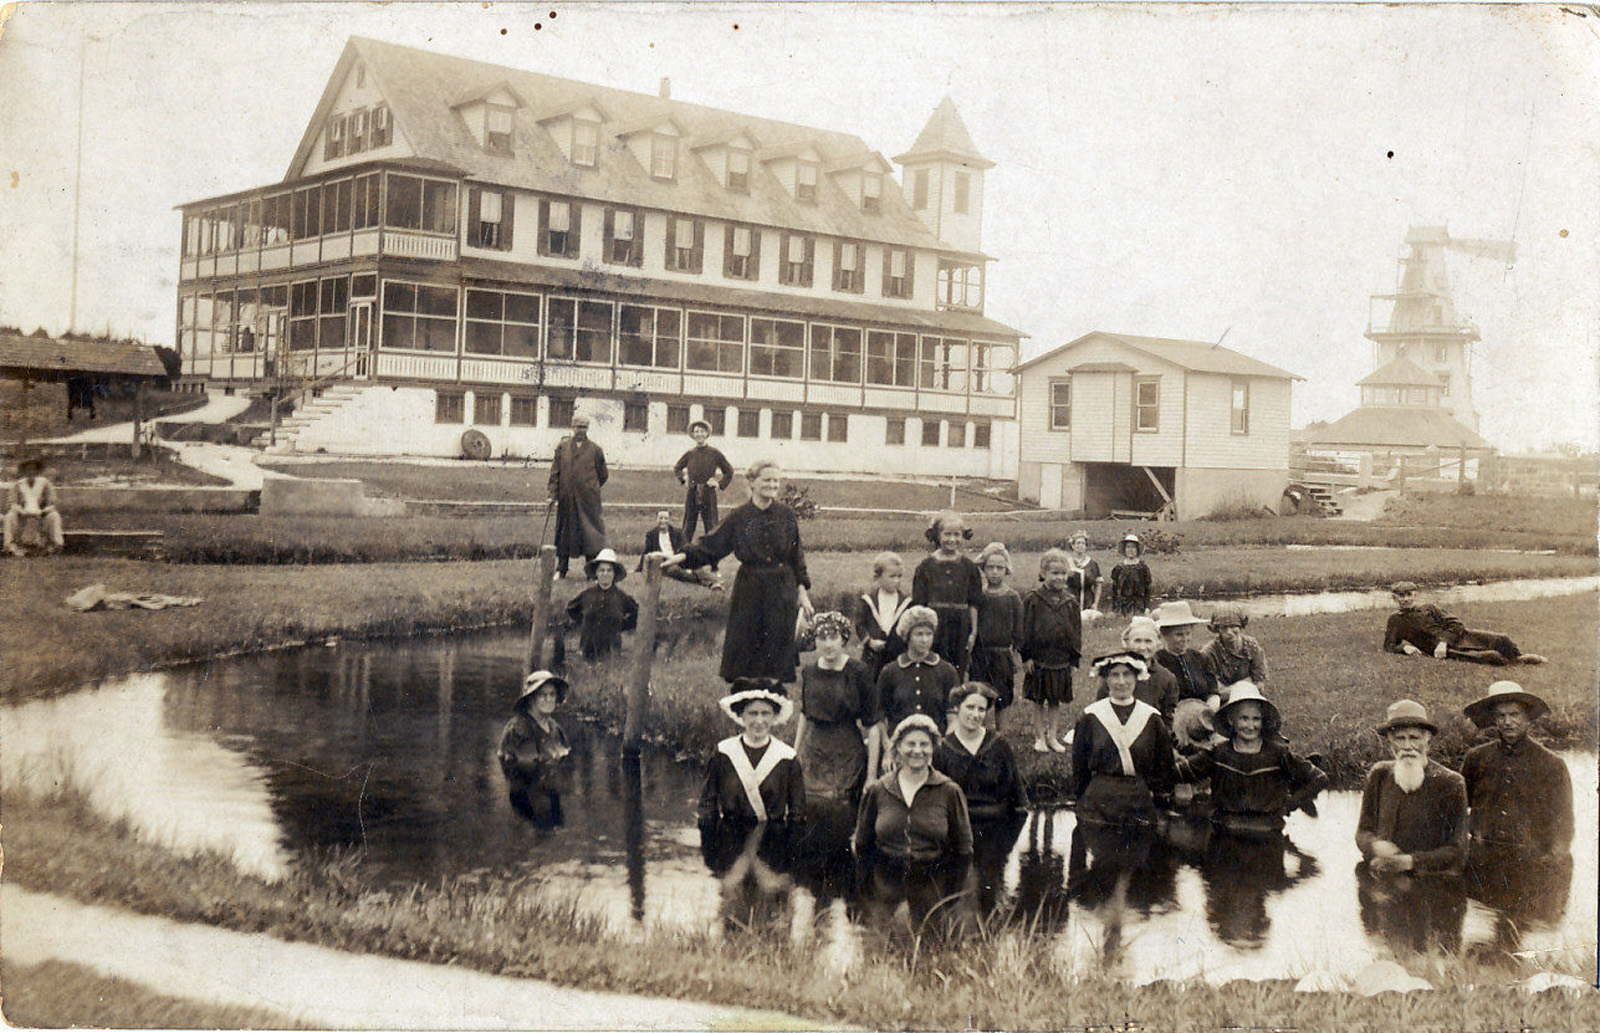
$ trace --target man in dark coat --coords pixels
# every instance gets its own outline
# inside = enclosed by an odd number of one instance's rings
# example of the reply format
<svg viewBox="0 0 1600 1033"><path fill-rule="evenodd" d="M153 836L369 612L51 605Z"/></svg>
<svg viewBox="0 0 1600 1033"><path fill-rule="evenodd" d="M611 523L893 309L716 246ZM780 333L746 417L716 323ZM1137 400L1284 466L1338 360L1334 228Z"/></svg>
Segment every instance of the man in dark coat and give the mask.
<svg viewBox="0 0 1600 1033"><path fill-rule="evenodd" d="M690 425L689 432L695 444L681 456L674 466L673 473L686 488L682 533L685 540L693 540L698 522L708 534L718 523L717 492L725 490L733 479L733 470L727 458L716 448L707 443L712 429L708 421L698 420Z"/></svg>
<svg viewBox="0 0 1600 1033"><path fill-rule="evenodd" d="M588 438L590 422L588 416L578 415L573 418L571 435L562 439L556 448L549 477L548 494L556 506L556 529L555 542L558 558L558 578L568 576L570 558L577 556L590 560L607 544L600 489L609 477L602 448Z"/></svg>
<svg viewBox="0 0 1600 1033"><path fill-rule="evenodd" d="M1501 911L1519 926L1531 920L1553 921L1564 909L1572 871L1571 844L1574 837L1573 789L1566 765L1560 758L1528 736L1529 727L1549 710L1545 701L1512 681L1492 683L1486 696L1464 707L1464 713L1481 729L1493 729L1498 736L1467 751L1461 770L1466 786L1471 837L1466 881L1468 894Z"/></svg>
<svg viewBox="0 0 1600 1033"><path fill-rule="evenodd" d="M1388 618L1383 646L1384 651L1414 656L1428 656L1501 666L1518 663L1541 664L1547 662L1544 656L1524 652L1507 636L1491 631L1468 629L1461 620L1433 605L1416 603L1417 586L1411 581L1400 581L1391 586L1392 597L1399 611Z"/></svg>

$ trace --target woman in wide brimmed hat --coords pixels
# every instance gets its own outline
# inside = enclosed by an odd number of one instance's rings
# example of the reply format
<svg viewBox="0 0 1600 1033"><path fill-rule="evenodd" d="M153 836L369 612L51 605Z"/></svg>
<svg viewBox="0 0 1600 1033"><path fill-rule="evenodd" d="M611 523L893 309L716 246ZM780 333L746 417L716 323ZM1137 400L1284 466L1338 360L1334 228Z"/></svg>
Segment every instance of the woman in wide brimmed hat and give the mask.
<svg viewBox="0 0 1600 1033"><path fill-rule="evenodd" d="M569 694L569 682L547 670L532 672L526 679L514 704L512 716L503 729L497 753L500 765L507 782L511 805L520 815L542 826L549 827L561 824L561 794L570 784L570 749L566 733L554 716Z"/></svg>
<svg viewBox="0 0 1600 1033"><path fill-rule="evenodd" d="M1142 559L1143 546L1138 536L1130 532L1123 536L1117 549L1122 559L1112 567L1110 575L1111 593L1111 606L1118 615L1126 617L1144 613L1149 607L1152 589L1152 576L1149 568Z"/></svg>
<svg viewBox="0 0 1600 1033"><path fill-rule="evenodd" d="M636 628L638 613L638 603L616 584L626 578L626 570L612 549L606 547L586 563L585 574L596 582L582 591L569 602L567 609L568 623L580 626L580 650L585 660L595 662L621 650L622 633Z"/></svg>
<svg viewBox="0 0 1600 1033"><path fill-rule="evenodd" d="M1134 697L1138 677L1149 672L1145 659L1131 652L1123 651L1098 657L1091 670L1104 681L1108 694L1085 707L1072 736L1072 774L1078 822L1112 825L1152 826L1159 820L1158 801L1169 796L1175 781L1172 734L1155 708Z"/></svg>
<svg viewBox="0 0 1600 1033"><path fill-rule="evenodd" d="M858 873L877 923L886 923L902 900L908 903L913 927L918 929L941 903L953 900L963 889L973 853L972 831L964 795L955 783L931 764L940 735L940 725L924 714L913 714L897 724L888 742L894 768L866 788L857 819L855 837Z"/></svg>
<svg viewBox="0 0 1600 1033"><path fill-rule="evenodd" d="M1210 666L1219 687L1246 680L1261 688L1266 688L1269 667L1264 652L1257 639L1244 633L1250 619L1238 603L1222 603L1214 610L1207 625L1216 637L1199 651Z"/></svg>
<svg viewBox="0 0 1600 1033"><path fill-rule="evenodd" d="M1178 778L1193 783L1210 777L1214 821L1226 831L1247 835L1273 835L1282 830L1285 816L1309 802L1328 784L1328 777L1319 768L1294 753L1280 738L1281 721L1277 708L1250 681L1240 681L1228 687L1228 700L1216 713L1216 723L1229 738L1208 751L1177 761Z"/></svg>
<svg viewBox="0 0 1600 1033"><path fill-rule="evenodd" d="M1201 699L1213 707L1218 706L1218 680L1207 658L1190 644L1194 627L1206 624L1206 620L1193 613L1188 601L1169 601L1157 606L1151 613L1163 640L1163 647L1156 655L1156 661L1174 674L1178 683L1179 699Z"/></svg>

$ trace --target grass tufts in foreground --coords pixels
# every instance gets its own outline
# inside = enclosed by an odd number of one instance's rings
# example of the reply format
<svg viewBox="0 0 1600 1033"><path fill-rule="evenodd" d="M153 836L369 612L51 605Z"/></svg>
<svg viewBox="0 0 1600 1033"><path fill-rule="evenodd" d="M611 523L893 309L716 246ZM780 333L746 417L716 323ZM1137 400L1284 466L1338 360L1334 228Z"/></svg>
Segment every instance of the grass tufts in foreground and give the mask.
<svg viewBox="0 0 1600 1033"><path fill-rule="evenodd" d="M35 965L3 964L4 1018L11 1026L45 1028L240 1029L302 1029L311 1027L268 1010L191 1000L163 995L122 980L107 977L87 967L56 960Z"/></svg>
<svg viewBox="0 0 1600 1033"><path fill-rule="evenodd" d="M1591 1030L1600 1027L1600 994L1553 991L1532 997L1500 984L1537 970L1508 971L1465 961L1442 975L1439 992L1362 998L1339 994L1294 994L1289 981L1128 985L1103 972L1063 969L1049 943L1013 929L989 933L955 944L868 940L858 962L831 964L816 940L796 945L780 934L652 931L621 939L562 902L551 902L528 878L474 877L397 892L373 889L337 860L309 867L276 884L242 876L221 858L180 859L139 841L123 826L90 828L71 799L6 799L7 881L89 902L360 952L548 980L560 984L785 1011L820 1022L844 1022L877 1029L1051 1029L1101 1027L1176 1030L1258 1027L1340 1030L1487 1029ZM41 1024L64 1024L71 1015L29 1014ZM1593 967L1573 974L1593 980Z"/></svg>

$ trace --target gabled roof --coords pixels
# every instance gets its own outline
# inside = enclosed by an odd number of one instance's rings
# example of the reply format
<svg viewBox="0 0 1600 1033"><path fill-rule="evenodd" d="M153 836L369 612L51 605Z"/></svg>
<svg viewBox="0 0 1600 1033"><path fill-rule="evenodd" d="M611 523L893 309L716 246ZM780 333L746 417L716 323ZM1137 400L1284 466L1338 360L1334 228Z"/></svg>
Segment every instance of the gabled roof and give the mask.
<svg viewBox="0 0 1600 1033"><path fill-rule="evenodd" d="M1068 368L1067 373L1137 373L1137 368L1125 363L1106 361L1108 362L1087 362Z"/></svg>
<svg viewBox="0 0 1600 1033"><path fill-rule="evenodd" d="M760 149L760 143L755 134L740 126L734 126L719 132L696 138L689 143L689 148L696 151L720 146L727 146L743 137L751 143L753 149Z"/></svg>
<svg viewBox="0 0 1600 1033"><path fill-rule="evenodd" d="M540 116L537 121L542 124L573 116L580 112L591 108L600 114L602 121L609 120L610 116L604 107L592 99L581 98L564 104Z"/></svg>
<svg viewBox="0 0 1600 1033"><path fill-rule="evenodd" d="M897 162L904 165L911 161L945 158L973 167L983 169L991 168L995 165L979 153L956 109L953 100L947 94L937 107L910 150L896 157Z"/></svg>
<svg viewBox="0 0 1600 1033"><path fill-rule="evenodd" d="M1416 385L1434 387L1440 387L1442 383L1438 375L1424 370L1407 358L1398 357L1357 381L1357 386L1381 385L1386 386L1411 386Z"/></svg>
<svg viewBox="0 0 1600 1033"><path fill-rule="evenodd" d="M1314 429L1308 428L1309 444L1320 447L1351 446L1401 448L1458 448L1464 445L1470 448L1488 447L1487 441L1443 410L1435 408L1399 407L1359 407L1333 423Z"/></svg>
<svg viewBox="0 0 1600 1033"><path fill-rule="evenodd" d="M682 136L687 135L681 122L669 114L657 114L637 118L605 127L612 135L621 138L648 130L652 131L664 124L670 124Z"/></svg>
<svg viewBox="0 0 1600 1033"><path fill-rule="evenodd" d="M882 173L892 173L893 167L881 153L876 151L870 151L831 160L826 165L826 169L831 173L850 171L872 167L874 171Z"/></svg>
<svg viewBox="0 0 1600 1033"><path fill-rule="evenodd" d="M519 92L503 79L485 86L470 90L455 101L452 106L458 108L486 100L498 92L504 92L510 95L519 107L527 107L526 102Z"/></svg>
<svg viewBox="0 0 1600 1033"><path fill-rule="evenodd" d="M1017 372L1064 354L1093 338L1104 339L1195 372L1300 380L1304 378L1264 362L1209 342L1147 337L1093 331L1023 363L1016 368Z"/></svg>
<svg viewBox="0 0 1600 1033"><path fill-rule="evenodd" d="M884 189L880 213L868 216L842 191L821 189L815 204L797 202L774 176L753 176L747 195L727 190L701 162L680 162L675 181L654 180L626 147L604 147L595 167L574 166L533 112L565 112L589 102L600 106L619 126L671 117L692 141L743 128L773 148L794 142L811 145L824 162L871 149L856 135L819 129L430 52L352 36L334 71L285 176L298 179L350 68L359 60L366 65L370 82L390 107L397 140L404 139L419 157L459 167L475 180L524 190L935 251L949 251L914 214L898 189ZM513 115L512 156L487 153L448 104L486 82L503 80L530 104Z"/></svg>
<svg viewBox="0 0 1600 1033"><path fill-rule="evenodd" d="M765 162L775 161L799 157L807 153L816 153L819 159L826 157L810 140L802 138L788 141L762 149L756 156L758 160Z"/></svg>
<svg viewBox="0 0 1600 1033"><path fill-rule="evenodd" d="M167 377L167 371L152 346L131 341L86 340L29 336L0 330L0 369L8 376L30 376L40 379L57 379L62 376L79 373L114 374L147 377Z"/></svg>

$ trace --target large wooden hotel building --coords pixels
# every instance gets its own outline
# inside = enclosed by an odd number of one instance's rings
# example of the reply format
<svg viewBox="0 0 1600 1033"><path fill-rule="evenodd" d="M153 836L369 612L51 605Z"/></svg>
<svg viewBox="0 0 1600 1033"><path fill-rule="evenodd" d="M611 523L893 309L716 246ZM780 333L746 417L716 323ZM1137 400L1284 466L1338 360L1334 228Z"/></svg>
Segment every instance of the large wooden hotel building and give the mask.
<svg viewBox="0 0 1600 1033"><path fill-rule="evenodd" d="M647 94L637 94L354 37L347 43L282 183L185 204L177 334L187 381L251 390L282 380L326 379L322 402L282 443L302 451L459 455L466 430L482 432L496 455L547 455L578 411L590 416L609 456L644 466L673 461L691 420L708 419L737 460L768 452L796 469L1004 477L1016 475L1015 367L1020 333L983 315L987 256L979 249L985 161L947 98L895 168L858 137L728 112Z"/></svg>

